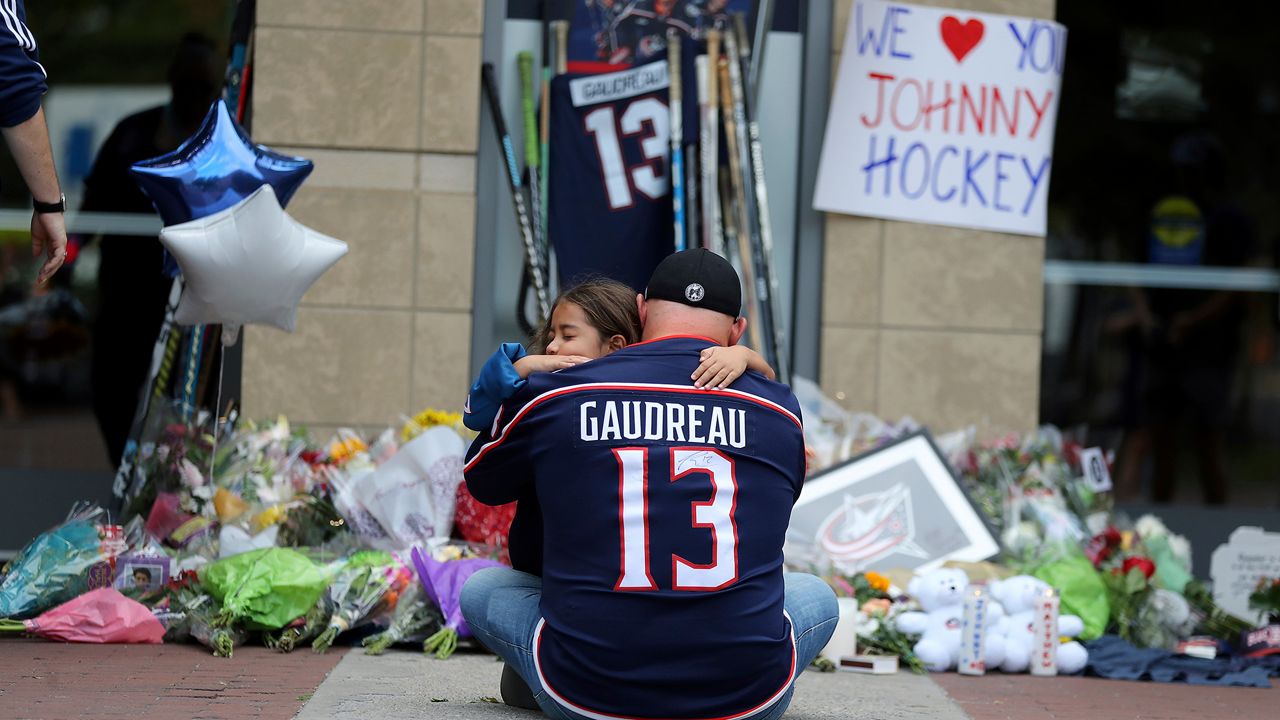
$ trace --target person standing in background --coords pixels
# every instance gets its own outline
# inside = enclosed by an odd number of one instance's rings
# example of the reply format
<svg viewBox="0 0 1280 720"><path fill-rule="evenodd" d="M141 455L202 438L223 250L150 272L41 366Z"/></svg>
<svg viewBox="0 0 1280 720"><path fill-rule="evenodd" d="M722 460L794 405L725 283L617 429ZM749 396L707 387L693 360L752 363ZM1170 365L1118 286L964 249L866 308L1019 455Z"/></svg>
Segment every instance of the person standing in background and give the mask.
<svg viewBox="0 0 1280 720"><path fill-rule="evenodd" d="M101 260L98 273L99 309L92 330L94 350L91 367L92 406L113 465L121 460L142 387L147 379L152 351L163 320L172 280L164 273L165 253L156 236L107 235L101 238ZM195 32L183 36L166 74L172 97L167 104L144 110L121 120L101 147L86 182L81 211L154 214L154 207L129 174L131 164L170 152L197 131L220 90L224 62L212 39Z"/></svg>

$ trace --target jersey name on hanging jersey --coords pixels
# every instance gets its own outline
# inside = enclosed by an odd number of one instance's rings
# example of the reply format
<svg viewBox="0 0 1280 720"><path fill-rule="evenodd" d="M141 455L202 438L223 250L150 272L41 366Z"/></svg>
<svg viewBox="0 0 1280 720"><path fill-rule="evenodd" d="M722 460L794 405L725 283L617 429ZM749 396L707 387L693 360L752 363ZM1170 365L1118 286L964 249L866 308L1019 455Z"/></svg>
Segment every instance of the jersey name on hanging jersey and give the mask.
<svg viewBox="0 0 1280 720"><path fill-rule="evenodd" d="M503 405L493 429L481 434L469 450L465 474L469 490L484 503L505 503L536 487L544 527L542 618L532 642L540 681L556 703L591 718L747 718L767 710L786 691L794 671L795 655L791 626L783 610L782 545L805 470L798 403L786 387L749 371L726 390L695 390L688 379L710 339L673 337L633 345L592 362L554 373L537 373Z"/></svg>
<svg viewBox="0 0 1280 720"><path fill-rule="evenodd" d="M665 59L619 72L600 75L563 75L551 81L549 234L555 249L563 288L592 275L611 277L642 291L657 262L673 251L673 216L668 165L670 129L667 63Z"/></svg>

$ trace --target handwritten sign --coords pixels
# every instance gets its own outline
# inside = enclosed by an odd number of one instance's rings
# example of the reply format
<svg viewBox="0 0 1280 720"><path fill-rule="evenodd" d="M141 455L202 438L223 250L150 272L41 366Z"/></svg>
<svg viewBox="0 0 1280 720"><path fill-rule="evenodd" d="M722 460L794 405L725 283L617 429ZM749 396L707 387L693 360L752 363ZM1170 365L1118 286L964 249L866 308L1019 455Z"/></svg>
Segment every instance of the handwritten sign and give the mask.
<svg viewBox="0 0 1280 720"><path fill-rule="evenodd" d="M818 210L1034 235L1044 235L1053 142L1066 42L1066 28L1045 20L932 8L871 0L859 0L853 5L826 131L814 203Z"/></svg>
<svg viewBox="0 0 1280 720"><path fill-rule="evenodd" d="M1248 597L1254 590L1260 578L1266 577L1271 578L1280 577L1280 533L1265 532L1261 527L1238 527L1231 535L1227 543L1216 548L1211 557L1210 575L1213 581L1213 599L1221 608L1243 619L1260 623L1263 619L1261 613L1248 607Z"/></svg>

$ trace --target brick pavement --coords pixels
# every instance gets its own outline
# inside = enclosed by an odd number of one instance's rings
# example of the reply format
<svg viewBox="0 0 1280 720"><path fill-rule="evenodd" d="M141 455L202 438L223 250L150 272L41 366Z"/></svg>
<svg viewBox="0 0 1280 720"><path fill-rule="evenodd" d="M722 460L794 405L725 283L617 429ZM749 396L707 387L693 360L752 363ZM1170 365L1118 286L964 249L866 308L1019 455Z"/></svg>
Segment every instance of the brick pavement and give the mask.
<svg viewBox="0 0 1280 720"><path fill-rule="evenodd" d="M345 653L343 648L319 656L307 650L285 655L259 647L237 648L232 659L217 658L198 645L69 645L36 639L0 639L0 718L7 720L70 720L79 718L149 720L209 720L236 719L287 720L295 715Z"/></svg>
<svg viewBox="0 0 1280 720"><path fill-rule="evenodd" d="M1043 678L1026 675L989 674L981 677L968 677L946 672L929 676L974 720L1104 720L1139 717L1145 720L1218 720L1224 718L1247 718L1251 720L1277 716L1280 705L1280 679L1272 679L1273 687L1268 689L1120 681L1078 677Z"/></svg>

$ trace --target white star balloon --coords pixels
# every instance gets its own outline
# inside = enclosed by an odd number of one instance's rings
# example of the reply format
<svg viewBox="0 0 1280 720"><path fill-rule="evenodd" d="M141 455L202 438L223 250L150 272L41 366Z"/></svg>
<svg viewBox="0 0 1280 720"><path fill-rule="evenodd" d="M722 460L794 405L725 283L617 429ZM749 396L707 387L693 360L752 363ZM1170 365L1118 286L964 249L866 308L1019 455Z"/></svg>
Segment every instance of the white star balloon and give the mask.
<svg viewBox="0 0 1280 720"><path fill-rule="evenodd" d="M346 243L317 232L296 221L282 209L271 185L264 185L236 205L208 216L163 228L159 238L181 268L186 282L174 319L182 325L223 324L223 344L233 345L243 324L270 325L290 332L294 331L297 305L310 286L348 251Z"/></svg>

